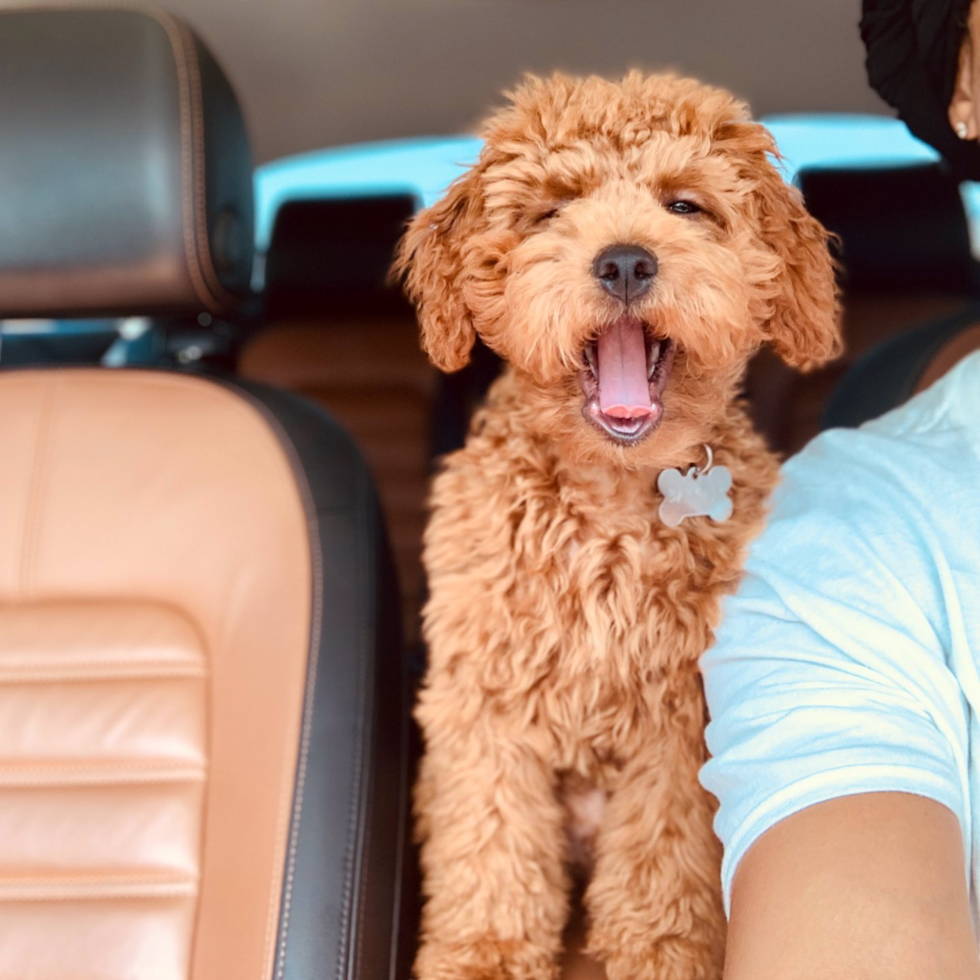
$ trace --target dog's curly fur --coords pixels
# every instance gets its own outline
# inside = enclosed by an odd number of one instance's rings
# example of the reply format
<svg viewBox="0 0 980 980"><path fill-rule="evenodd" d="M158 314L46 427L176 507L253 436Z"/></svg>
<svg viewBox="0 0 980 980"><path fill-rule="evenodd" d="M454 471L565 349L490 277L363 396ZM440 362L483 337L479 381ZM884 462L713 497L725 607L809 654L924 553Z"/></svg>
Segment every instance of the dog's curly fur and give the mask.
<svg viewBox="0 0 980 980"><path fill-rule="evenodd" d="M586 786L603 790L607 801L595 834L585 905L590 919L589 951L604 961L610 980L698 980L720 976L724 930L712 802L699 786L705 712L697 660L709 644L722 596L736 584L747 543L760 526L778 468L738 404L739 386L748 357L766 342L793 366L819 365L838 351L836 296L826 233L773 166L773 139L730 94L673 76L632 73L622 80L528 77L488 124L480 160L409 226L396 263L418 308L425 350L449 372L465 365L477 334L509 363L475 419L465 448L448 456L434 486L424 554L432 594L423 616L431 660L416 712L426 743L415 801L427 900L416 970L421 980L545 980L556 975L569 888L566 797ZM623 309L592 274L593 257L614 243L637 243L655 254L660 266L653 288L634 305L649 331L674 342L661 426L636 445L620 445L583 418L583 350ZM733 518L721 524L699 516L671 529L658 520L657 476L664 468L704 464L704 443L733 474ZM704 211L677 215L666 206L680 195Z"/></svg>

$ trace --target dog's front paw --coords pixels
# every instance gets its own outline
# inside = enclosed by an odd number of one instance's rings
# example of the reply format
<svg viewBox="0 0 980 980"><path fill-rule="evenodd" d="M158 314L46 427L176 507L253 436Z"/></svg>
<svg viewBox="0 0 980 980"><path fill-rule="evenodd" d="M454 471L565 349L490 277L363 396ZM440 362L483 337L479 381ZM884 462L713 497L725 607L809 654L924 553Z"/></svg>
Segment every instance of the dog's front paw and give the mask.
<svg viewBox="0 0 980 980"><path fill-rule="evenodd" d="M525 941L504 941L489 937L473 941L445 943L430 940L423 943L415 961L415 975L418 980L557 980L557 965L553 953Z"/></svg>
<svg viewBox="0 0 980 980"><path fill-rule="evenodd" d="M603 957L608 980L721 980L723 968L723 954L716 944L707 944L677 937L663 937L653 945L608 951Z"/></svg>

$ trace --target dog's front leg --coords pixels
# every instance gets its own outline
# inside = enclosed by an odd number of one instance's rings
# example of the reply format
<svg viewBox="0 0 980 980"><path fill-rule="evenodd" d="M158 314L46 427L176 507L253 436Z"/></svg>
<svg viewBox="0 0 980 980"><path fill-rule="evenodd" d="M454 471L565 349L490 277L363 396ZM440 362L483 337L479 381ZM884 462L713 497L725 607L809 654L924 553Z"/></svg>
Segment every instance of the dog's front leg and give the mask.
<svg viewBox="0 0 980 980"><path fill-rule="evenodd" d="M693 673L668 686L669 692L655 709L658 722L650 731L645 745L628 760L609 799L597 841L595 872L585 899L593 923L589 939L590 953L605 961L608 980L720 980L724 959L725 921L720 893L721 846L713 832L714 800L698 785L697 774L704 757L702 693L699 680Z"/></svg>
<svg viewBox="0 0 980 980"><path fill-rule="evenodd" d="M567 884L563 867L564 841L561 810L555 798L552 775L538 749L516 732L514 723L488 706L463 728L458 723L468 695L460 690L441 692L426 690L417 713L428 743L414 799L422 848L425 903L422 926L422 944L415 964L418 980L548 980L555 975L561 933L567 914Z"/></svg>

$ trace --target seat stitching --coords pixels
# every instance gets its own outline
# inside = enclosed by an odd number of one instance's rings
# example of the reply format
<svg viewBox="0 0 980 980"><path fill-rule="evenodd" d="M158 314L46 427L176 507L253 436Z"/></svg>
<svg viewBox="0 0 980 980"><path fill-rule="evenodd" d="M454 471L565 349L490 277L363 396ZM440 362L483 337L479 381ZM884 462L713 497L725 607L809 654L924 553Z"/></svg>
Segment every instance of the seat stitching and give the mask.
<svg viewBox="0 0 980 980"><path fill-rule="evenodd" d="M296 448L283 429L287 453L297 471L300 493L307 511L310 538L313 593L313 615L308 663L306 696L291 820L291 826L281 920L282 924L279 951L280 960L277 969L277 980L282 980L285 964L285 952L288 935L299 833L303 812L306 778L313 719L314 704L322 630L323 600L323 572L318 519L311 489ZM273 939L274 931L270 930L269 938Z"/></svg>
<svg viewBox="0 0 980 980"><path fill-rule="evenodd" d="M360 822L362 849L358 882L359 886L363 886L366 870L370 865L370 853L372 836L370 832L372 813L375 802L373 795L367 786L364 790L366 796L365 809ZM360 941L359 923L355 922L352 928L352 941L355 952L354 979L362 976L362 967L364 943ZM368 736L372 741L372 749L375 729L368 723ZM362 545L362 558L367 559L363 552L366 545ZM357 498L360 503L363 495L359 493ZM366 661L367 657L359 659L359 663ZM361 680L362 686L366 681L366 677ZM365 780L370 779L370 775L366 775ZM375 635L375 646L378 639ZM363 671L366 675L366 666ZM366 514L361 516L366 519Z"/></svg>
<svg viewBox="0 0 980 980"><path fill-rule="evenodd" d="M105 762L94 760L78 762L53 763L30 761L17 765L0 765L0 786L8 788L41 786L55 787L174 783L200 783L206 781L207 765L180 761L157 763L135 761Z"/></svg>
<svg viewBox="0 0 980 980"><path fill-rule="evenodd" d="M365 677L367 656L361 655L357 657L357 704L355 718L355 754L351 781L347 852L345 858L344 887L341 908L342 938L338 949L337 974L338 980L351 972L344 967L349 965L351 947L357 950L356 944L357 922L353 915L351 898L354 890L355 865L358 840L364 829L358 820L358 809L363 789L363 741L362 736L365 729ZM364 509L365 490L363 474L359 474L357 492L355 498L358 515L356 527L363 530L368 526ZM364 624L363 596L358 592L356 596L356 615L358 624ZM361 535L360 549L362 570L368 567L365 536ZM365 646L363 631L360 635L362 651ZM342 939L346 933L346 944Z"/></svg>
<svg viewBox="0 0 980 980"><path fill-rule="evenodd" d="M158 871L160 872L95 874L9 875L0 874L0 888L48 886L97 885L126 885L131 884L136 886L173 885L196 885L199 881L198 875L175 871Z"/></svg>
<svg viewBox="0 0 980 980"><path fill-rule="evenodd" d="M175 671L182 673L192 672L196 675L206 673L206 666L200 658L184 659L163 657L150 659L142 659L132 656L114 655L101 658L73 659L68 662L47 663L36 662L8 663L0 664L0 676L8 672L14 674L24 670L34 671L91 669L125 667L135 670L159 670L169 673Z"/></svg>
<svg viewBox="0 0 980 980"><path fill-rule="evenodd" d="M171 774L152 772L127 774L92 774L91 778L71 778L55 779L42 777L32 778L17 775L13 778L8 778L0 772L0 787L6 791L43 789L64 791L109 788L141 787L156 786L203 785L206 781L206 773L175 773ZM88 776L81 772L79 776Z"/></svg>
<svg viewBox="0 0 980 980"><path fill-rule="evenodd" d="M137 770L151 772L164 772L174 770L190 770L201 771L205 768L204 764L180 759L156 759L147 756L134 759L108 759L100 757L82 761L50 759L46 756L42 762L12 763L8 762L0 763L0 773L16 771L28 767L36 769L42 768L65 771L76 769L87 771L97 769L118 770Z"/></svg>
<svg viewBox="0 0 980 980"><path fill-rule="evenodd" d="M184 665L167 662L153 663L120 659L108 661L74 662L70 664L28 664L16 666L0 665L0 685L17 684L27 681L34 681L38 683L48 683L72 680L129 680L204 679L209 674L203 665Z"/></svg>
<svg viewBox="0 0 980 980"><path fill-rule="evenodd" d="M186 51L193 53L187 55L186 62L193 97L190 102L192 127L194 138L192 146L196 163L196 178L192 184L195 197L195 207L192 212L197 216L196 232L197 251L201 272L212 295L228 306L236 305L235 297L226 290L215 269L209 247L209 236L207 224L206 173L206 146L204 132L203 91L199 62L196 55L193 36L187 26L175 22L175 27L182 36Z"/></svg>
<svg viewBox="0 0 980 980"><path fill-rule="evenodd" d="M30 590L37 541L39 537L40 511L40 501L43 484L43 475L47 458L47 450L56 384L50 381L44 388L39 412L30 484L21 539L18 596L22 601L26 599Z"/></svg>
<svg viewBox="0 0 980 980"><path fill-rule="evenodd" d="M195 147L194 106L195 95L190 67L191 58L184 48L184 41L177 22L167 14L153 11L152 16L165 30L173 53L178 81L178 94L181 134L181 171L182 227L188 271L199 299L212 311L219 312L221 305L210 291L201 271L201 264L194 218L194 209L198 176L196 170L200 169L203 181L203 167L195 167L196 159L202 151Z"/></svg>
<svg viewBox="0 0 980 980"><path fill-rule="evenodd" d="M305 469L294 443L277 417L260 399L244 389L236 388L232 382L216 382L241 402L245 402L264 419L278 441L292 468L298 492L307 518L310 550L312 589L311 627L302 722L295 775L288 783L284 780L276 832L277 840L283 838L285 827L290 827L280 908L277 895L271 895L263 958L266 963L274 956L276 980L282 980L284 968L299 834L303 811L305 784L313 718L314 699L322 629L323 601L323 566L317 511ZM279 936L278 947L276 943L277 931Z"/></svg>
<svg viewBox="0 0 980 980"><path fill-rule="evenodd" d="M67 894L61 890L51 893L31 893L7 895L0 893L0 904L58 902L66 900L81 902L88 902L130 900L191 899L196 897L198 892L197 886L173 884L125 890L117 888L91 892L71 891Z"/></svg>
<svg viewBox="0 0 980 980"><path fill-rule="evenodd" d="M84 901L126 898L191 897L198 893L200 881L199 876L177 871L167 872L146 871L136 873L47 875L0 875L0 905L12 902L42 902L67 898Z"/></svg>

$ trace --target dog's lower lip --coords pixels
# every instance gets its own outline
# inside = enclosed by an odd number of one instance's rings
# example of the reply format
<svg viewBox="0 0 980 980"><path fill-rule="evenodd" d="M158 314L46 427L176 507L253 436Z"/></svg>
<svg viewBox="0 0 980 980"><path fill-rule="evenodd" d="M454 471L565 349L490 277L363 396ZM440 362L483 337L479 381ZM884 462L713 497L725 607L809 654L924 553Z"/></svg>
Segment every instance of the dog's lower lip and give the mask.
<svg viewBox="0 0 980 980"><path fill-rule="evenodd" d="M611 417L602 412L596 400L589 400L582 410L589 421L613 441L624 446L631 446L636 444L652 432L659 426L663 413L659 402L652 402L650 415L641 418L629 419L620 419Z"/></svg>

